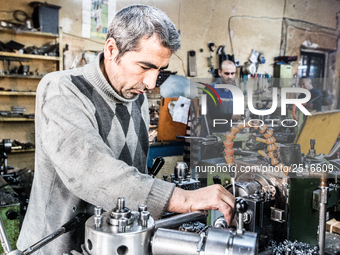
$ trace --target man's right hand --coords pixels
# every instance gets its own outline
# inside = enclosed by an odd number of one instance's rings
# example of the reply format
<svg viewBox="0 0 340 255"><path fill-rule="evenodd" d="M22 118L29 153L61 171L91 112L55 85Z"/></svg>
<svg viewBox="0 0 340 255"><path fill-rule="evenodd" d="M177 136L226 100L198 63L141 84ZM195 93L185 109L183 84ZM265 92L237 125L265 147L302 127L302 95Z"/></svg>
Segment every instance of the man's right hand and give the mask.
<svg viewBox="0 0 340 255"><path fill-rule="evenodd" d="M228 224L230 224L234 216L234 211L235 197L229 192L221 185L216 184L214 185L190 191L177 188L176 187L169 201L167 209L168 211L180 213L186 213L199 210L220 210Z"/></svg>

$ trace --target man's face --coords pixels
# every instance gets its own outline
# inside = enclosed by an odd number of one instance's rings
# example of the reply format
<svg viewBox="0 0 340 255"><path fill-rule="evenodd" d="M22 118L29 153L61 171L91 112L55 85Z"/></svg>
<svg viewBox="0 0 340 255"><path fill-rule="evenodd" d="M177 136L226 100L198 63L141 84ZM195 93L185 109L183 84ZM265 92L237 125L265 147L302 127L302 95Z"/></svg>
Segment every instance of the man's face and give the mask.
<svg viewBox="0 0 340 255"><path fill-rule="evenodd" d="M299 83L301 88L308 89L306 90L311 90L313 87L310 80L308 79L302 78Z"/></svg>
<svg viewBox="0 0 340 255"><path fill-rule="evenodd" d="M226 65L222 65L222 70L219 69L218 72L220 76L223 83L226 84L234 84L236 72L236 67L233 65L230 64Z"/></svg>
<svg viewBox="0 0 340 255"><path fill-rule="evenodd" d="M163 46L156 35L154 35L148 39L140 39L139 48L137 51L131 51L127 52L116 61L116 57L118 53L118 49L116 48L114 39L111 38L107 40L113 40L114 46L107 47L107 42L104 50L105 58L104 62L106 75L111 84L117 93L121 96L128 99L136 97L136 96L154 88L155 88L157 78L160 70L167 68L171 55L172 55L171 50Z"/></svg>

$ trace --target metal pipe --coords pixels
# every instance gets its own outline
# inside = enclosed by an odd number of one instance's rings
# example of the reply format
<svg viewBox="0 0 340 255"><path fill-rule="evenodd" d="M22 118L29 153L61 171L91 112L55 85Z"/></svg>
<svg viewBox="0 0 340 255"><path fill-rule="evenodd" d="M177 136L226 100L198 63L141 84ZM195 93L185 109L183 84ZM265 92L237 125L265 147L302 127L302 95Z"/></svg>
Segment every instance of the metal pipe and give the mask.
<svg viewBox="0 0 340 255"><path fill-rule="evenodd" d="M181 214L171 217L159 220L155 222L155 229L162 228L169 228L176 227L184 223L191 221L196 221L201 220L206 218L208 214L207 213L206 211L194 211L196 212L192 212L185 214Z"/></svg>
<svg viewBox="0 0 340 255"><path fill-rule="evenodd" d="M159 228L155 233L152 242L152 254L157 255L181 254L184 255L196 255L200 253L197 250L201 237L198 234L180 231L168 229Z"/></svg>
<svg viewBox="0 0 340 255"><path fill-rule="evenodd" d="M12 252L12 248L8 239L5 228L3 224L3 222L0 216L0 234L1 244L3 248L5 254L8 254L11 250Z"/></svg>
<svg viewBox="0 0 340 255"><path fill-rule="evenodd" d="M326 224L327 203L328 201L328 191L329 189L327 180L324 175L320 180L319 193L319 228L318 235L319 253L320 255L324 255L325 248L325 244Z"/></svg>

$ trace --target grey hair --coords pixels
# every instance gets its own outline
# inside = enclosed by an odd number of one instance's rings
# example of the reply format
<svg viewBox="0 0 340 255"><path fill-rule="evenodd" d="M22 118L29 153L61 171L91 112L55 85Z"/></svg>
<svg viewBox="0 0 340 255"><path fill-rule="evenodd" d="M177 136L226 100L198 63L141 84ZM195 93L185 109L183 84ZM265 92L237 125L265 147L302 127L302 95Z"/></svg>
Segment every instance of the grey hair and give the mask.
<svg viewBox="0 0 340 255"><path fill-rule="evenodd" d="M119 52L116 59L117 60L127 52L132 51L138 51L139 47L139 43L142 38L150 38L154 33L157 34L163 46L170 49L173 52L177 51L180 47L180 40L178 32L176 30L175 26L165 13L153 7L144 5L132 5L118 11L110 24L106 40L112 37L115 41Z"/></svg>

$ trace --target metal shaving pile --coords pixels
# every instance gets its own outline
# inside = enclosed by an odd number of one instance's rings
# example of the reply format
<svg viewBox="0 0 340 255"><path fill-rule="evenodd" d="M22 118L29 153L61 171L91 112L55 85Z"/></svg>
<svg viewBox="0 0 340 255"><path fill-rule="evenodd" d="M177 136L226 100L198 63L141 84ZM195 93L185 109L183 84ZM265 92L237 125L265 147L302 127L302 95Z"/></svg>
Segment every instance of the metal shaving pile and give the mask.
<svg viewBox="0 0 340 255"><path fill-rule="evenodd" d="M289 255L293 254L300 255L318 255L318 250L319 250L318 246L311 246L308 244L296 241L293 242L288 240L284 240L286 241L280 242L278 245L275 241L271 241L272 253L274 255Z"/></svg>

